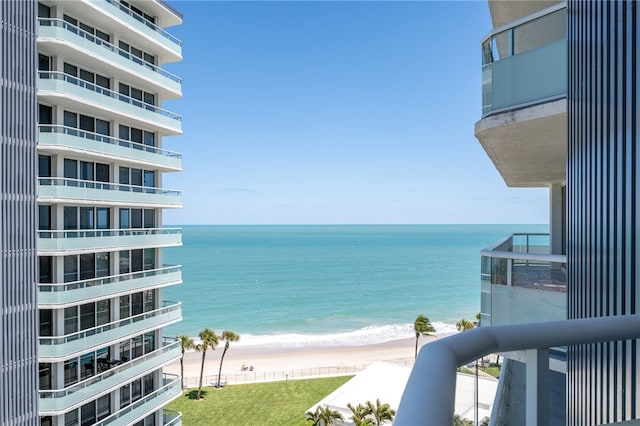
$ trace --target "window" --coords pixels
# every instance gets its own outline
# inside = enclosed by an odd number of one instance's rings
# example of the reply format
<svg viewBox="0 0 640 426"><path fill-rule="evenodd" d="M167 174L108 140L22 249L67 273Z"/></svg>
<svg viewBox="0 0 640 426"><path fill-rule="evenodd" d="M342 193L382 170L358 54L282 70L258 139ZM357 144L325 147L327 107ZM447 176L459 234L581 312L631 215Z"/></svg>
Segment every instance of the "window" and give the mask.
<svg viewBox="0 0 640 426"><path fill-rule="evenodd" d="M144 311L147 312L151 311L155 309L155 290L147 290L143 292Z"/></svg>
<svg viewBox="0 0 640 426"><path fill-rule="evenodd" d="M110 208L97 207L96 210L96 219L97 217L96 228L99 229L110 229Z"/></svg>
<svg viewBox="0 0 640 426"><path fill-rule="evenodd" d="M120 407L121 409L129 405L130 403L130 384L127 384L120 388Z"/></svg>
<svg viewBox="0 0 640 426"><path fill-rule="evenodd" d="M96 271L95 273L96 277L102 277L110 275L110 253L106 252L105 252L95 254L96 258Z"/></svg>
<svg viewBox="0 0 640 426"><path fill-rule="evenodd" d="M142 228L143 224L142 209L131 209L131 228Z"/></svg>
<svg viewBox="0 0 640 426"><path fill-rule="evenodd" d="M144 353L147 354L151 352L155 349L155 332L144 333ZM148 394L149 391L144 392Z"/></svg>
<svg viewBox="0 0 640 426"><path fill-rule="evenodd" d="M38 173L39 177L51 177L51 157L49 156L43 155L39 155L39 169Z"/></svg>
<svg viewBox="0 0 640 426"><path fill-rule="evenodd" d="M49 7L41 3L38 3L38 17L41 18L50 18L51 16L51 11Z"/></svg>
<svg viewBox="0 0 640 426"><path fill-rule="evenodd" d="M130 272L130 252L128 251L120 251L119 256L119 273L122 274L126 274Z"/></svg>
<svg viewBox="0 0 640 426"><path fill-rule="evenodd" d="M53 260L52 256L39 256L39 283L53 283Z"/></svg>
<svg viewBox="0 0 640 426"><path fill-rule="evenodd" d="M94 179L94 163L90 162L81 161L80 164L80 179L93 181ZM81 122L81 126L82 128L82 124ZM93 129L90 130L93 131ZM83 117L82 115L81 118Z"/></svg>
<svg viewBox="0 0 640 426"><path fill-rule="evenodd" d="M155 95L137 88L135 88L123 83L119 83L119 88L118 92L122 95L136 100L141 101L149 105L155 105ZM134 103L135 105L142 106L141 103ZM126 101L126 99L124 98L120 100Z"/></svg>
<svg viewBox="0 0 640 426"><path fill-rule="evenodd" d="M80 358L80 364L81 372L80 376L82 380L92 377L95 373L95 355L93 352L88 354L82 355Z"/></svg>
<svg viewBox="0 0 640 426"><path fill-rule="evenodd" d="M109 166L108 164L96 163L95 166L95 180L101 182L109 182Z"/></svg>
<svg viewBox="0 0 640 426"><path fill-rule="evenodd" d="M65 426L78 426L78 410L73 410L65 414Z"/></svg>
<svg viewBox="0 0 640 426"><path fill-rule="evenodd" d="M80 410L81 414L81 426L89 426L95 424L96 416L96 401L92 401L82 406Z"/></svg>
<svg viewBox="0 0 640 426"><path fill-rule="evenodd" d="M64 125L73 128L79 128L88 132L94 132L98 134L109 136L111 135L111 129L110 122L105 120L90 116L75 113L75 112L64 110ZM84 135L88 138L96 138L92 135Z"/></svg>
<svg viewBox="0 0 640 426"><path fill-rule="evenodd" d="M78 258L75 254L71 256L64 256L64 283L70 282L77 281L78 267Z"/></svg>
<svg viewBox="0 0 640 426"><path fill-rule="evenodd" d="M144 250L141 249L137 250L131 250L131 272L138 272L143 270L143 251Z"/></svg>
<svg viewBox="0 0 640 426"><path fill-rule="evenodd" d="M131 315L133 316L138 315L143 313L143 293L141 292L137 292L139 293L135 293L131 294Z"/></svg>
<svg viewBox="0 0 640 426"><path fill-rule="evenodd" d="M108 394L97 399L97 410L96 408L97 422L109 416L111 412L111 406L110 395Z"/></svg>
<svg viewBox="0 0 640 426"><path fill-rule="evenodd" d="M95 278L95 253L90 253L86 254L79 255L80 261L80 280L86 280Z"/></svg>
<svg viewBox="0 0 640 426"><path fill-rule="evenodd" d="M121 361L126 362L130 360L131 359L130 354L130 340L126 340L126 341L120 343L120 359Z"/></svg>
<svg viewBox="0 0 640 426"><path fill-rule="evenodd" d="M53 108L50 106L40 104L38 105L39 109L39 124L53 124Z"/></svg>
<svg viewBox="0 0 640 426"><path fill-rule="evenodd" d="M144 212L144 228L154 228L155 226L155 210L151 209L145 209Z"/></svg>
<svg viewBox="0 0 640 426"><path fill-rule="evenodd" d="M95 320L95 303L85 304L80 306L80 329L84 330L96 327Z"/></svg>
<svg viewBox="0 0 640 426"><path fill-rule="evenodd" d="M65 62L63 67L64 73L74 77L78 77L82 80L89 83L109 89L111 88L110 83L110 79L107 77L82 68L80 68L72 64ZM69 79L73 83L77 83L77 80L73 79Z"/></svg>
<svg viewBox="0 0 640 426"><path fill-rule="evenodd" d="M51 230L51 205L38 205L38 213L39 223L38 230Z"/></svg>
<svg viewBox="0 0 640 426"><path fill-rule="evenodd" d="M151 188L155 187L155 172L146 170L144 172L144 186L147 187L151 187Z"/></svg>
<svg viewBox="0 0 640 426"><path fill-rule="evenodd" d="M118 47L122 50L121 55L127 57L126 53L132 54L130 55L145 61L150 64L155 65L156 61L155 56L149 53L142 51L142 50L130 45L130 44L121 40L120 39ZM132 58L137 64L143 62Z"/></svg>
<svg viewBox="0 0 640 426"><path fill-rule="evenodd" d="M144 376L144 395L146 395L154 391L154 380L153 373L147 374L149 375Z"/></svg>
<svg viewBox="0 0 640 426"><path fill-rule="evenodd" d="M77 366L78 362L76 358L64 361L64 383L66 387L77 382L78 378ZM70 423L66 422L66 417L65 419L66 424ZM71 423L72 425L76 423ZM77 420L77 415L76 418Z"/></svg>
<svg viewBox="0 0 640 426"><path fill-rule="evenodd" d="M134 380L131 384L131 401L134 402L142 397L142 379Z"/></svg>
<svg viewBox="0 0 640 426"><path fill-rule="evenodd" d="M64 206L64 230L73 230L78 229L78 208L70 206Z"/></svg>
<svg viewBox="0 0 640 426"><path fill-rule="evenodd" d="M53 421L51 416L47 416L45 417L41 417L40 420L40 426L53 426Z"/></svg>
<svg viewBox="0 0 640 426"><path fill-rule="evenodd" d="M38 70L41 71L50 71L51 69L51 58L45 55L41 54L39 54L38 61Z"/></svg>
<svg viewBox="0 0 640 426"><path fill-rule="evenodd" d="M78 175L77 166L78 168L78 162L75 160L68 159L64 159L64 177L66 178L73 179L77 179Z"/></svg>
<svg viewBox="0 0 640 426"><path fill-rule="evenodd" d="M40 336L52 336L53 330L53 311L50 309L39 309L39 332Z"/></svg>
<svg viewBox="0 0 640 426"><path fill-rule="evenodd" d="M152 249L144 249L144 270L150 270L155 268L155 249L151 248Z"/></svg>
<svg viewBox="0 0 640 426"><path fill-rule="evenodd" d="M94 229L94 208L90 207L80 207L80 229Z"/></svg>
<svg viewBox="0 0 640 426"><path fill-rule="evenodd" d="M96 322L98 326L106 324L110 322L110 302L107 298L107 300L103 300L96 302Z"/></svg>
<svg viewBox="0 0 640 426"><path fill-rule="evenodd" d="M132 339L132 359L135 359L140 357L144 355L143 338L142 334L133 338Z"/></svg>
<svg viewBox="0 0 640 426"><path fill-rule="evenodd" d="M130 228L130 210L121 208L119 211L119 228L122 229L126 229Z"/></svg>
<svg viewBox="0 0 640 426"><path fill-rule="evenodd" d="M51 390L51 363L39 363L39 390Z"/></svg>
<svg viewBox="0 0 640 426"><path fill-rule="evenodd" d="M120 319L128 318L130 315L130 297L131 296L128 295L124 296L120 296ZM127 357L128 359L128 354Z"/></svg>

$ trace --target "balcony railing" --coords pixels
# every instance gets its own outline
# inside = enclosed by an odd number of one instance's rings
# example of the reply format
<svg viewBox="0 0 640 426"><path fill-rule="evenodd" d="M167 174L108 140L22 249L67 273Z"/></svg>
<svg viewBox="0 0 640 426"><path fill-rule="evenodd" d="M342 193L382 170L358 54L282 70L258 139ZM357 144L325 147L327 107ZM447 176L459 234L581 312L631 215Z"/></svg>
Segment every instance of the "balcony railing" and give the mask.
<svg viewBox="0 0 640 426"><path fill-rule="evenodd" d="M107 296L114 293L134 291L150 287L161 287L181 281L181 265L166 265L160 268L116 275L63 283L38 283L38 303L40 307L66 304L94 298Z"/></svg>
<svg viewBox="0 0 640 426"><path fill-rule="evenodd" d="M63 389L39 391L41 415L54 415L80 404L88 399L119 385L152 371L173 360L180 355L180 342L165 343L161 348L130 361L124 362L106 371ZM173 388L175 381L180 388L180 379L171 380L162 387L148 396L161 394L168 388Z"/></svg>
<svg viewBox="0 0 640 426"><path fill-rule="evenodd" d="M430 425L453 425L457 368L491 353L527 350L527 369L532 368L534 374L527 373L527 378L537 378L537 383L528 380L526 386L526 425L548 425L548 411L545 404L549 400L548 379L548 347L578 345L640 338L640 315L627 315L536 323L491 327L481 327L441 339L423 346L414 365L400 402L394 425L399 426Z"/></svg>
<svg viewBox="0 0 640 426"><path fill-rule="evenodd" d="M66 335L57 337L38 337L39 346L60 345L82 339L112 330L119 329L129 325L164 315L171 312L179 311L181 308L181 302L164 301L164 307L109 323Z"/></svg>
<svg viewBox="0 0 640 426"><path fill-rule="evenodd" d="M514 234L499 243L481 251L481 306L482 324L487 325L499 325L526 322L535 322L542 318L553 320L559 320L566 317L566 255L549 254L549 234Z"/></svg>
<svg viewBox="0 0 640 426"><path fill-rule="evenodd" d="M483 105L483 117L496 113L559 99L566 97L567 64L566 17L566 3L563 2L494 30L485 37L482 43L483 67L482 71Z"/></svg>
<svg viewBox="0 0 640 426"><path fill-rule="evenodd" d="M166 426L173 426L180 425L182 417L182 413L181 413L177 411L167 409L163 409L163 425Z"/></svg>
<svg viewBox="0 0 640 426"><path fill-rule="evenodd" d="M181 381L178 375L163 374L163 386L151 393L136 401L99 422L93 426L104 426L116 423L119 424L129 424L139 418L139 412L147 412L150 404L155 407L159 407L174 399L178 396L182 394ZM180 425L182 416L178 411L164 410L163 418L164 420L164 425Z"/></svg>
<svg viewBox="0 0 640 426"><path fill-rule="evenodd" d="M131 192L146 194L151 194L167 196L172 196L181 197L181 191L152 187L114 183L67 178L51 177L41 177L37 179L40 186L59 186L76 188L93 189L112 191Z"/></svg>
<svg viewBox="0 0 640 426"><path fill-rule="evenodd" d="M129 8L121 4L121 2L117 0L105 0L110 4L114 6L126 14L145 25L147 27L160 34L180 47L183 43L176 37L139 14L135 12ZM173 12L178 16L182 18L182 14L165 2L160 2L166 7Z"/></svg>
<svg viewBox="0 0 640 426"><path fill-rule="evenodd" d="M38 127L40 133L51 133L68 135L102 143L131 149L135 152L141 151L169 158L182 159L182 154L172 151L148 145L101 134L67 126L47 124L40 124Z"/></svg>
<svg viewBox="0 0 640 426"><path fill-rule="evenodd" d="M62 28L96 45L101 46L127 59L179 84L181 83L181 78L175 75L124 50L100 38L95 36L68 22L57 18L38 18L39 26L44 27L55 27Z"/></svg>
<svg viewBox="0 0 640 426"><path fill-rule="evenodd" d="M103 87L86 81L72 75L56 71L39 71L38 75L41 80L56 80L65 82L85 89L91 92L111 98L134 106L169 118L181 122L183 118L177 114L142 101L119 93Z"/></svg>

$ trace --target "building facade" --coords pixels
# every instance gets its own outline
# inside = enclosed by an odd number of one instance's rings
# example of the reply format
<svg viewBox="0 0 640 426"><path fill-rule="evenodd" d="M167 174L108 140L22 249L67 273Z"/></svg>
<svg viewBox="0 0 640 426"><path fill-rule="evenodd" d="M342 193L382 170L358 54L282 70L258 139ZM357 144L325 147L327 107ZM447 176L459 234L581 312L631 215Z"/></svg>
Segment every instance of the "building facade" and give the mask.
<svg viewBox="0 0 640 426"><path fill-rule="evenodd" d="M33 425L38 423L37 366L37 332L38 326L36 292L37 270L36 233L36 186L37 182L36 125L36 2L12 2L2 1L0 5L0 332L2 336L0 347L0 425Z"/></svg>
<svg viewBox="0 0 640 426"><path fill-rule="evenodd" d="M181 43L164 28L180 24L183 17L163 1L82 0L78 1L41 0L37 6L37 175L38 335L39 407L40 425L131 424L141 426L180 423L179 413L164 412L162 406L181 394L180 378L164 375L161 368L180 356L179 342L164 340L163 328L182 319L180 304L163 300L163 287L181 283L180 267L163 264L163 248L181 245L181 230L162 227L163 209L181 207L181 192L163 188L163 174L181 170L181 155L163 148L165 138L182 133L181 116L162 107L164 101L181 97L181 79L162 68L164 64L181 60Z"/></svg>

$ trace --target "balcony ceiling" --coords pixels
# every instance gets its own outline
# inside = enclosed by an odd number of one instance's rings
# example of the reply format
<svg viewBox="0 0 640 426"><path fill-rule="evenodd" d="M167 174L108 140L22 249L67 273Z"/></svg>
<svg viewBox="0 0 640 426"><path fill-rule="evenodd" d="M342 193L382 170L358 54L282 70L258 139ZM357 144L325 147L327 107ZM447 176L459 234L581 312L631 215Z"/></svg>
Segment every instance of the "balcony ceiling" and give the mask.
<svg viewBox="0 0 640 426"><path fill-rule="evenodd" d="M511 22L515 20L529 15L558 3L562 1L548 0L488 0L493 27L496 28Z"/></svg>
<svg viewBox="0 0 640 426"><path fill-rule="evenodd" d="M475 134L486 152L509 187L544 187L554 183L564 183L566 179L566 141L567 129L566 98L556 101L491 116L484 118L475 124Z"/></svg>

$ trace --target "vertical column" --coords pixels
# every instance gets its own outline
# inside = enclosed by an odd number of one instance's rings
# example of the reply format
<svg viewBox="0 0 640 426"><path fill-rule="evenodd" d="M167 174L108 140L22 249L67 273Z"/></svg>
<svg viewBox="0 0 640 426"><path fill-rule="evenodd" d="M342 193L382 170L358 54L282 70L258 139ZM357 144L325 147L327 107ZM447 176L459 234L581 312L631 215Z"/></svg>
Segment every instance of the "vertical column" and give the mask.
<svg viewBox="0 0 640 426"><path fill-rule="evenodd" d="M562 192L562 184L551 184L549 188L549 197L550 215L549 219L550 229L550 254L562 254L562 243L564 231L563 216L562 211L563 207Z"/></svg>
<svg viewBox="0 0 640 426"><path fill-rule="evenodd" d="M549 424L548 400L549 396L549 349L535 349L526 351L526 426L545 426Z"/></svg>

